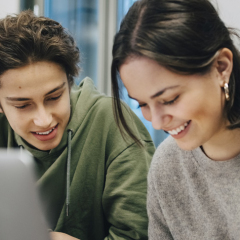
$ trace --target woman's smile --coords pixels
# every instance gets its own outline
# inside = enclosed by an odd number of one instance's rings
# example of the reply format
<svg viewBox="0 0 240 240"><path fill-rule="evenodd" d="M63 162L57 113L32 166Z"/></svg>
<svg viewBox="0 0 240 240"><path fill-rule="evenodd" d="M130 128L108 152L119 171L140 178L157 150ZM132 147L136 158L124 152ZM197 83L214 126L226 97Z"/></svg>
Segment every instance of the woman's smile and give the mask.
<svg viewBox="0 0 240 240"><path fill-rule="evenodd" d="M174 129L167 131L170 135L174 136L174 137L179 135L180 133L185 132L185 130L190 123L192 121L187 121L189 122L186 122L180 126Z"/></svg>

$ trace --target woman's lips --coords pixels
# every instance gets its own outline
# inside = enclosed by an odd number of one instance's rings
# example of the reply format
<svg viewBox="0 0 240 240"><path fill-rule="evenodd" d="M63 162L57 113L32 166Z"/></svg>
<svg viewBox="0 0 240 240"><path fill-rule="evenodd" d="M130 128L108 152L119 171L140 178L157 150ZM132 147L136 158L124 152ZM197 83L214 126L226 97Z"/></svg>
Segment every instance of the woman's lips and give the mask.
<svg viewBox="0 0 240 240"><path fill-rule="evenodd" d="M187 127L190 122L191 121L188 121L186 122L180 126L176 128L169 131L167 132L172 135L177 135L181 132Z"/></svg>
<svg viewBox="0 0 240 240"><path fill-rule="evenodd" d="M185 127L182 131L181 128L179 132L175 131L177 132L174 131L172 132L173 134L170 133L171 131L167 133L171 134L172 137L176 139L182 138L182 137L186 135L191 125L191 120L187 122L187 126L186 123L184 127Z"/></svg>

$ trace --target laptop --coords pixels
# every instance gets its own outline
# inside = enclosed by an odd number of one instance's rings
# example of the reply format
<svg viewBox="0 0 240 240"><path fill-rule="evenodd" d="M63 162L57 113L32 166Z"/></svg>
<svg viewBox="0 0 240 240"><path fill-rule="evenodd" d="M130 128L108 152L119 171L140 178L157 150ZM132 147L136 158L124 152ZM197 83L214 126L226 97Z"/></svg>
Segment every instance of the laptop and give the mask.
<svg viewBox="0 0 240 240"><path fill-rule="evenodd" d="M0 240L50 240L47 225L44 218L35 183L34 170L34 161L31 155L23 150L18 150L0 149Z"/></svg>

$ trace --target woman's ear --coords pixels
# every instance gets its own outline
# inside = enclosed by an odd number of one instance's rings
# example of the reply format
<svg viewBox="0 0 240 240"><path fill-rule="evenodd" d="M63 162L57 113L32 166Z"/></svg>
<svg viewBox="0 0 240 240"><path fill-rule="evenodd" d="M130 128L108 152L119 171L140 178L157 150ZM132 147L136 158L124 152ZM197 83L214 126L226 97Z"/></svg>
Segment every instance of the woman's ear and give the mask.
<svg viewBox="0 0 240 240"><path fill-rule="evenodd" d="M215 61L216 61L216 65L215 65L219 75L218 75L220 78L220 86L223 87L225 83L229 83L229 81L233 66L233 55L231 51L227 48L222 48L224 49L221 49Z"/></svg>

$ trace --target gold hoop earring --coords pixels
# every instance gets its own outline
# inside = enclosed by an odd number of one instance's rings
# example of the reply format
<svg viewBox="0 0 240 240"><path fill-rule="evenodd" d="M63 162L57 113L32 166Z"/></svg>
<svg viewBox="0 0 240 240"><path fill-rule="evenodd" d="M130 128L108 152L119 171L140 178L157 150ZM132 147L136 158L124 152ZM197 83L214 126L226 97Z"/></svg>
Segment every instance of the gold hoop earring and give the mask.
<svg viewBox="0 0 240 240"><path fill-rule="evenodd" d="M224 89L226 101L229 101L230 100L229 91L228 83L225 82L224 85Z"/></svg>

